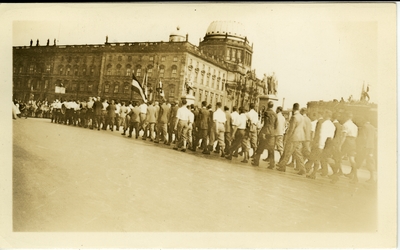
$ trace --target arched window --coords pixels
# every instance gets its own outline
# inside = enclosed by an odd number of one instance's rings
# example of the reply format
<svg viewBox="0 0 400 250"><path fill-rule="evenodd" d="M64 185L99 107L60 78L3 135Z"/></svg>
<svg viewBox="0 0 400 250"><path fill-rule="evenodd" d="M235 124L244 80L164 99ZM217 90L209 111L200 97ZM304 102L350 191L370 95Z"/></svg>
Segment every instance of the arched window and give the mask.
<svg viewBox="0 0 400 250"><path fill-rule="evenodd" d="M112 65L110 64L108 64L107 67L106 75L111 75L112 69Z"/></svg>
<svg viewBox="0 0 400 250"><path fill-rule="evenodd" d="M130 87L129 83L124 83L124 87L123 92L125 94L129 93L130 88L128 87Z"/></svg>
<svg viewBox="0 0 400 250"><path fill-rule="evenodd" d="M119 91L119 84L117 81L114 86L114 93L118 93Z"/></svg>
<svg viewBox="0 0 400 250"><path fill-rule="evenodd" d="M79 88L80 92L83 92L85 89L85 83L81 81L79 84Z"/></svg>
<svg viewBox="0 0 400 250"><path fill-rule="evenodd" d="M88 66L84 65L82 67L82 75L84 75L84 77L87 73L87 67Z"/></svg>
<svg viewBox="0 0 400 250"><path fill-rule="evenodd" d="M89 82L87 87L87 91L90 92L92 92L93 88L93 83L91 82Z"/></svg>
<svg viewBox="0 0 400 250"><path fill-rule="evenodd" d="M162 78L164 77L165 70L165 66L164 65L160 65L159 70L159 77Z"/></svg>
<svg viewBox="0 0 400 250"><path fill-rule="evenodd" d="M177 66L176 65L172 65L172 77L174 77L175 79L177 72Z"/></svg>
<svg viewBox="0 0 400 250"><path fill-rule="evenodd" d="M66 75L70 75L71 67L72 66L68 65L67 64Z"/></svg>
<svg viewBox="0 0 400 250"><path fill-rule="evenodd" d="M46 73L50 73L51 69L51 65L49 64L47 64L46 67Z"/></svg>
<svg viewBox="0 0 400 250"><path fill-rule="evenodd" d="M137 65L136 68L136 76L141 76L142 68L142 66L141 65Z"/></svg>
<svg viewBox="0 0 400 250"><path fill-rule="evenodd" d="M126 76L131 76L131 65L129 64L127 65L126 66Z"/></svg>
<svg viewBox="0 0 400 250"><path fill-rule="evenodd" d="M76 92L77 88L77 81L73 81L72 84L71 91Z"/></svg>
<svg viewBox="0 0 400 250"><path fill-rule="evenodd" d="M148 65L147 68L147 73L148 77L152 77L153 67L153 65Z"/></svg>
<svg viewBox="0 0 400 250"><path fill-rule="evenodd" d="M34 68L36 67L32 64L31 63L29 70L30 75L31 74L34 73Z"/></svg>
<svg viewBox="0 0 400 250"><path fill-rule="evenodd" d="M169 97L170 99L174 99L175 97L175 85L169 85Z"/></svg>
<svg viewBox="0 0 400 250"><path fill-rule="evenodd" d="M107 81L104 86L104 93L109 93L109 91L110 85Z"/></svg>
<svg viewBox="0 0 400 250"><path fill-rule="evenodd" d="M77 76L78 76L78 66L74 66L74 75Z"/></svg>
<svg viewBox="0 0 400 250"><path fill-rule="evenodd" d="M121 67L122 67L119 63L116 67L117 71L116 70L116 75L121 75Z"/></svg>
<svg viewBox="0 0 400 250"><path fill-rule="evenodd" d="M59 65L59 74L62 75L63 75L64 67L62 64L60 67Z"/></svg>

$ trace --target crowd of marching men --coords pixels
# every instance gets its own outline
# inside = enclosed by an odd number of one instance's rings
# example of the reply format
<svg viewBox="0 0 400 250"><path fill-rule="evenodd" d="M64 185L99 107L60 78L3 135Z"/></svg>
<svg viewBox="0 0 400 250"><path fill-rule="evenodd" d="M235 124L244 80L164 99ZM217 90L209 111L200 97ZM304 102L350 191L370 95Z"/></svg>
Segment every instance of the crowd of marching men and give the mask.
<svg viewBox="0 0 400 250"><path fill-rule="evenodd" d="M336 183L342 176L348 177L353 184L358 182L357 170L365 165L370 173L370 178L368 182L376 183L377 131L366 118L357 125L352 121L352 112L342 113L332 113L329 109L319 113L307 114L307 108L300 108L298 103L294 104L289 122L282 114L282 107L274 108L273 102L269 102L260 112L256 112L254 104L249 104L249 109L233 107L232 110L218 102L214 111L211 105L203 101L199 107L195 105L187 105L185 100L169 102L163 101L120 102L110 101L96 97L91 97L86 101L76 101L56 100L49 106L51 121L53 123L77 126L97 130L121 131L123 136L139 138L156 143L163 143L168 146L173 145L173 149L184 152L188 150L195 151L199 150L204 154L209 154L213 152L229 160L240 155L243 163L251 162L252 166L257 167L265 150L268 152L268 157L264 159L269 168L284 172L288 166L294 167L298 174L314 180L319 172L321 176L328 176L332 183ZM343 158L349 162L352 170L348 173L344 173L342 169ZM275 161L275 150L279 153L279 160Z"/></svg>

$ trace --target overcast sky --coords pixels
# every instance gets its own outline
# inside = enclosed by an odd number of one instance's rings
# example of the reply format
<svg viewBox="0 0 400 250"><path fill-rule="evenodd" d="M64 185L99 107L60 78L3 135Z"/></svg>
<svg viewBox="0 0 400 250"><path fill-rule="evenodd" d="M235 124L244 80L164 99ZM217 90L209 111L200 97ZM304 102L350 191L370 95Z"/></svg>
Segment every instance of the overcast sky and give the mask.
<svg viewBox="0 0 400 250"><path fill-rule="evenodd" d="M330 100L343 98L347 100L350 95L359 100L363 83L370 86L371 101L377 102L377 89L379 85L378 66L382 43L379 31L383 28L382 20L386 21L387 11L385 5L367 4L264 4L257 3L243 4L216 4L171 4L160 3L154 4L21 4L19 9L14 8L10 13L14 16L12 28L12 46L28 46L31 39L35 42L38 38L41 45L45 45L48 38L53 45L54 37L59 45L70 44L103 44L107 34L111 42L168 41L169 34L179 26L183 33L189 33L189 42L195 45L199 45L199 39L203 38L208 27L212 21L227 20L240 22L245 26L248 39L254 46L252 67L256 70L257 77L262 78L263 74L275 73L279 83L278 90L279 103L285 98L285 108L289 108L294 102L299 102L304 107L308 101Z"/></svg>

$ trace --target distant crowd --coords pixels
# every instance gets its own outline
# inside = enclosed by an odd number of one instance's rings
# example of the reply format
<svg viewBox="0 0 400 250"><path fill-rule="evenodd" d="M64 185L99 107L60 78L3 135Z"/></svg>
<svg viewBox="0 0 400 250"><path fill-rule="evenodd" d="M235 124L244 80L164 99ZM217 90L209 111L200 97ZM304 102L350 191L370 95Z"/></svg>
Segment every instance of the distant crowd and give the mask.
<svg viewBox="0 0 400 250"><path fill-rule="evenodd" d="M231 161L233 157L241 156L243 164L250 163L255 167L259 166L262 154L267 150L268 156L264 160L270 169L274 169L285 172L287 167L292 167L296 170L298 175L304 175L308 178L313 179L317 178L317 174L329 177L332 183L336 183L342 176L346 176L353 184L358 182L357 170L364 166L371 173L368 182L376 183L377 133L376 128L371 125L367 118L357 125L352 120L352 113L333 113L329 109L319 113L308 114L306 107L301 109L298 103L293 104L291 117L288 121L282 114L282 107L275 107L272 101L258 113L255 109L255 104L250 104L248 109L241 107L235 107L231 109L218 102L214 111L211 105L203 101L200 106L188 105L185 100L169 102L163 101L157 102L120 102L91 96L88 100L80 101L55 100L51 105L45 101L13 102L13 118L41 117L49 118L52 123L77 126L94 130L101 130L120 131L123 136L139 138L156 143L161 143L183 152L187 150L198 151L208 155L213 152ZM344 158L350 163L351 171L345 174L342 168ZM279 160L274 159L276 150L279 154Z"/></svg>

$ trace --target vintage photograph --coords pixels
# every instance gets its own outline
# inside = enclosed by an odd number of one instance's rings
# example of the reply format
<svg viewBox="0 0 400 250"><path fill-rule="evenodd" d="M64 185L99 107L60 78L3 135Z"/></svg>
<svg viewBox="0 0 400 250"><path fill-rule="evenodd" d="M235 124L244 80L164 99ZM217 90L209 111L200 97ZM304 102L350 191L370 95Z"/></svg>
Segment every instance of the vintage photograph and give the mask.
<svg viewBox="0 0 400 250"><path fill-rule="evenodd" d="M239 244L235 247L294 248L305 246L340 248L369 247L395 247L397 218L396 109L396 4L315 4L219 3L23 4L2 5L4 29L11 36L7 49L10 60L5 60L7 77L4 99L12 101L12 106L4 114L9 126L10 152L7 174L9 205L5 210L10 215L6 241L11 247L19 244L13 240L26 233L26 241L35 244L33 233L44 235L51 233L90 233L91 237L79 237L88 246L87 240L104 233L134 235L126 241L114 241L109 247L120 247L126 242L145 240L152 247L166 247L188 239L188 246L199 240L203 248L206 240L223 235L216 247L230 247L244 234L253 239L249 245ZM172 233L170 240L151 241L149 236L139 239L142 232L146 235ZM276 233L285 240L274 241ZM189 241L196 234L204 235ZM187 232L187 237L177 236Z"/></svg>

